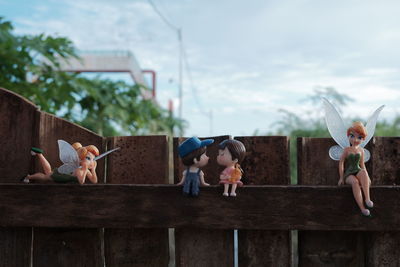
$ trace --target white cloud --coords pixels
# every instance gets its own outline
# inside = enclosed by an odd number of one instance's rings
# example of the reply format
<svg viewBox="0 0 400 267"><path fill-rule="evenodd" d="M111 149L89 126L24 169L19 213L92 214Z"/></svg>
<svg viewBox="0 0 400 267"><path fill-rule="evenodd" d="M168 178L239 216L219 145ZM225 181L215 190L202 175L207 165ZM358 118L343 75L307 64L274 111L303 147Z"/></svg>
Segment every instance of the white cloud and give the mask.
<svg viewBox="0 0 400 267"><path fill-rule="evenodd" d="M259 117L272 122L277 119L277 109L282 108L302 114L308 109L298 101L312 94L315 86L330 86L357 99L356 105L344 109L344 113L369 114L369 107L385 103L389 104L382 116L391 117L394 109L389 106L396 104L400 97L400 79L398 63L400 59L400 38L398 12L400 5L399 1L387 1L383 4L375 1L340 1L330 2L313 0L285 1L254 1L250 2L236 1L189 1L175 2L163 0L154 0L160 11L175 25L183 28L183 37L194 83L199 98L196 103L186 71L184 75L184 104L185 117L191 123L190 134L201 134L209 130L197 124L197 120L208 126L207 119L200 119L198 101L205 110L215 110L215 134L230 132L251 134L256 128L264 128L252 117ZM103 0L51 2L47 5L39 3L35 9L40 16L26 16L16 17L18 33L54 33L71 38L80 49L90 50L121 49L133 51L142 67L156 69L158 76L158 90L159 102L165 107L168 99L174 99L175 110L178 108L177 92L178 84L178 48L177 35L157 15L147 1L136 1L120 0L111 2ZM235 129L235 122L246 126L239 130Z"/></svg>

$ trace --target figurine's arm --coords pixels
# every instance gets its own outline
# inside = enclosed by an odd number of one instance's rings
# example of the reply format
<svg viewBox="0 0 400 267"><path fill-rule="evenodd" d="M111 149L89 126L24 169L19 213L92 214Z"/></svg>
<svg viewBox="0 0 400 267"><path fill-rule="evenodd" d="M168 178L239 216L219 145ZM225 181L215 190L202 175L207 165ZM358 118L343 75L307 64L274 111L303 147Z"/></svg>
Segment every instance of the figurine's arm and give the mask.
<svg viewBox="0 0 400 267"><path fill-rule="evenodd" d="M229 177L231 176L227 174L225 169L220 175L220 180L223 180L231 178Z"/></svg>
<svg viewBox="0 0 400 267"><path fill-rule="evenodd" d="M83 163L82 168L78 168L76 171L76 177L78 178L78 182L81 184L84 184L86 176L86 175L88 172L88 168L86 164L84 164Z"/></svg>
<svg viewBox="0 0 400 267"><path fill-rule="evenodd" d="M99 181L98 180L96 172L97 163L98 162L94 161L94 167L87 172L87 176L90 181L95 184Z"/></svg>
<svg viewBox="0 0 400 267"><path fill-rule="evenodd" d="M338 182L338 186L343 185L344 183L344 177L343 179L344 171L344 163L347 153L347 152L348 151L344 150L341 156L339 163L339 176L340 178Z"/></svg>
<svg viewBox="0 0 400 267"><path fill-rule="evenodd" d="M229 176L223 173L221 173L220 178L220 180L229 179Z"/></svg>
<svg viewBox="0 0 400 267"><path fill-rule="evenodd" d="M210 186L210 184L205 182L204 178L204 174L203 171L200 171L200 181L201 185L206 186Z"/></svg>
<svg viewBox="0 0 400 267"><path fill-rule="evenodd" d="M186 171L187 170L183 171L182 177L181 181L176 185L183 185L186 177Z"/></svg>
<svg viewBox="0 0 400 267"><path fill-rule="evenodd" d="M361 154L360 163L360 167L365 170L366 170L364 159L364 149L361 149Z"/></svg>

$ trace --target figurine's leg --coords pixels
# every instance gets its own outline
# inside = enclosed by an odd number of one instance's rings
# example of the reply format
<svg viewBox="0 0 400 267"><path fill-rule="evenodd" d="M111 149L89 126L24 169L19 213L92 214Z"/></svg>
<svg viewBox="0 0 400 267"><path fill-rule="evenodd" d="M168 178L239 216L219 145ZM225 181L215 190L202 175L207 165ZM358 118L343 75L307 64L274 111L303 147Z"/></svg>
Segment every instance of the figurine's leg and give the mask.
<svg viewBox="0 0 400 267"><path fill-rule="evenodd" d="M223 196L228 196L229 184L224 184L224 189Z"/></svg>
<svg viewBox="0 0 400 267"><path fill-rule="evenodd" d="M50 175L52 171L51 168L50 164L49 163L45 157L44 158L43 154L36 154L37 158L38 157L43 169L45 174L48 175Z"/></svg>
<svg viewBox="0 0 400 267"><path fill-rule="evenodd" d="M357 177L359 180L361 184L362 189L365 197L365 202L367 206L367 207L371 208L373 207L373 203L370 199L370 187L371 181L366 170L364 169L360 171L359 171L357 175Z"/></svg>
<svg viewBox="0 0 400 267"><path fill-rule="evenodd" d="M199 187L200 185L198 180L194 181L192 181L191 188L191 195L195 197L197 197L198 196L200 191Z"/></svg>
<svg viewBox="0 0 400 267"><path fill-rule="evenodd" d="M235 193L237 186L237 184L232 184L231 192L230 196L231 196L235 197L236 195L236 191Z"/></svg>
<svg viewBox="0 0 400 267"><path fill-rule="evenodd" d="M354 175L351 175L346 178L346 183L351 185L354 197L361 211L364 215L369 215L369 210L365 208L362 197L362 194L360 184L358 180Z"/></svg>
<svg viewBox="0 0 400 267"><path fill-rule="evenodd" d="M29 175L28 174L26 178L28 178L30 180L47 181L52 181L51 174L35 173L36 174Z"/></svg>
<svg viewBox="0 0 400 267"><path fill-rule="evenodd" d="M190 181L186 180L185 181L183 187L183 194L185 195L189 195L190 191Z"/></svg>

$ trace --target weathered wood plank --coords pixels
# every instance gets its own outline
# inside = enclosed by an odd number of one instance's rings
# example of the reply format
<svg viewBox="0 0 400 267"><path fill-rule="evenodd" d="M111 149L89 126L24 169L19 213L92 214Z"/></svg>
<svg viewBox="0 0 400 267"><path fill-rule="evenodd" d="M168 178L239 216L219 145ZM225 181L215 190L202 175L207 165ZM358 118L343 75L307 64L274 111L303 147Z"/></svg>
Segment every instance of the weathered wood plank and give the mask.
<svg viewBox="0 0 400 267"><path fill-rule="evenodd" d="M388 231L400 228L400 186L378 186L371 189L379 206L374 207L374 218L366 218L358 214L356 206L348 205L352 200L351 188L331 186L248 186L241 188L240 197L227 199L220 194L221 190L218 186L202 188L202 196L197 198L187 198L181 194L181 188L173 185L44 185L33 184L27 185L0 184L0 214L8 214L0 218L0 226L71 227L146 228L171 228L194 227L213 229L251 229L284 230L298 229L303 230L345 230Z"/></svg>
<svg viewBox="0 0 400 267"><path fill-rule="evenodd" d="M100 229L34 229L33 254L33 266L43 266L44 261L47 266L102 266L103 262L103 254L101 244L102 238ZM84 146L92 144L96 146L102 153L105 147L105 139L88 130L77 125L44 112L37 112L37 135L34 145L44 150L44 155L49 162L52 168L58 167L62 164L59 158L59 153L57 140L61 139L70 143L79 142ZM103 184L104 178L104 158L98 161L96 171L98 178L98 182ZM67 204L62 198L55 207L61 209ZM53 199L49 199L48 203L42 203L42 209L53 204ZM42 171L40 164L36 160L36 171ZM52 244L52 248L48 248L48 244ZM60 198L56 194L53 198ZM75 213L71 209L70 214Z"/></svg>
<svg viewBox="0 0 400 267"><path fill-rule="evenodd" d="M99 242L101 233L96 229L76 229L58 228L54 229L42 228L35 228L33 252L34 257L33 262L34 266L104 266L103 258L101 256L101 242Z"/></svg>
<svg viewBox="0 0 400 267"><path fill-rule="evenodd" d="M374 137L372 141L373 145L372 158L372 172L369 173L372 181L372 185L396 185L400 184L400 167L399 163L400 157L400 137ZM366 234L366 262L367 266L400 266L400 258L398 255L398 251L400 248L400 232L396 228L389 232L371 232ZM371 194L371 199L377 207L383 205L379 201L374 193ZM375 208L371 213L375 216Z"/></svg>
<svg viewBox="0 0 400 267"><path fill-rule="evenodd" d="M364 242L359 242L364 238L362 232L340 232L336 231L308 232L299 231L298 235L299 241L299 266L320 266L324 265L331 266L364 266L364 255L365 251ZM305 185L337 185L339 179L338 166L338 162L331 159L328 153L330 147L336 144L334 140L330 138L298 138L297 149L298 147L298 184ZM354 208L354 212L357 217L360 213L352 194L350 190L348 197L349 201L345 205ZM332 211L332 209L342 210L344 205L339 206L337 202L326 203L326 209ZM371 169L370 162L365 165L369 171ZM317 203L322 203L319 198ZM338 220L336 217L331 220ZM323 216L316 214L314 216ZM342 219L347 221L347 218Z"/></svg>
<svg viewBox="0 0 400 267"><path fill-rule="evenodd" d="M117 147L122 147L119 151L109 156L107 166L107 184L159 184L168 183L168 141L167 136L135 136L131 137L114 137L108 138L108 150ZM105 244L105 259L107 267L150 266L167 266L169 261L168 240L168 229L115 229L106 228L104 232Z"/></svg>
<svg viewBox="0 0 400 267"><path fill-rule="evenodd" d="M0 88L0 112L1 116L0 125L0 145L1 149L0 158L0 172L1 174L0 183L14 183L19 182L19 179L27 175L32 168L30 149L33 144L36 106L20 96L10 91ZM0 228L0 266L29 266L31 257L31 246L32 228Z"/></svg>
<svg viewBox="0 0 400 267"><path fill-rule="evenodd" d="M290 184L289 147L289 141L288 137L279 136L275 137L270 136L266 137L261 136L259 137L234 137L245 145L247 153L245 159L241 165L245 174L242 180L245 184L258 185L286 185ZM290 231L284 231L246 230L238 230L239 266L290 266L291 245Z"/></svg>
<svg viewBox="0 0 400 267"><path fill-rule="evenodd" d="M218 230L185 228L175 229L175 236L176 266L212 266L233 266L234 259L233 240L233 228L227 227L227 230ZM208 165L202 169L204 173L206 182L215 185L219 183L219 174L223 171L223 167L218 165L216 161L218 153L218 144L231 136L217 136L215 137L207 137L199 139L206 139L210 138L214 139L214 143L207 148L207 155L210 157ZM185 167L178 156L178 145L183 142L186 138L174 138L174 173L175 183L179 182ZM202 198L203 187L201 188L199 198ZM181 201L192 201L192 199L186 198ZM220 196L223 190L218 187ZM203 228L211 228L206 225ZM197 211L189 211L192 213ZM179 187L181 191L183 189Z"/></svg>
<svg viewBox="0 0 400 267"><path fill-rule="evenodd" d="M233 266L233 230L218 230L195 228L179 228L174 231L176 236L175 240L178 245L179 249L176 250L176 260L177 266L186 266L201 267L205 266L210 267ZM184 244L188 247L193 249L181 249ZM201 253L207 253L206 255L202 254L199 255L199 248ZM223 263L228 265L220 265Z"/></svg>

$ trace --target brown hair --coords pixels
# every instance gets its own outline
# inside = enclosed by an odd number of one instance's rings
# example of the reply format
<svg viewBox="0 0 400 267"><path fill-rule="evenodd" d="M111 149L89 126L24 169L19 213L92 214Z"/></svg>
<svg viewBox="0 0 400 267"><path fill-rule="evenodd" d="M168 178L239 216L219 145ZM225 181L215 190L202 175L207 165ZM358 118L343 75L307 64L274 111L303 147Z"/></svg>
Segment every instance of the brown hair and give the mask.
<svg viewBox="0 0 400 267"><path fill-rule="evenodd" d="M368 134L367 131L362 122L354 122L350 128L348 128L347 132L347 136L349 136L352 132L355 133L356 133L362 137L362 138L366 138L367 134Z"/></svg>
<svg viewBox="0 0 400 267"><path fill-rule="evenodd" d="M78 155L81 160L85 159L85 158L88 153L89 152L93 154L94 156L98 156L99 155L99 151L96 146L92 145L86 146L87 147L82 147L82 146L79 142L75 142L77 143L72 144L72 147L76 150L77 150Z"/></svg>
<svg viewBox="0 0 400 267"><path fill-rule="evenodd" d="M233 139L227 139L220 143L218 147L220 150L224 150L227 147L232 156L232 160L238 159L238 163L241 163L245 157L246 151L245 147L243 143L237 140Z"/></svg>
<svg viewBox="0 0 400 267"><path fill-rule="evenodd" d="M243 143L237 140L231 139L227 139L220 143L218 147L221 150L225 150L223 149L227 148L231 154L233 160L237 159L238 161L235 165L235 169L231 176L232 179L236 180L240 179L243 173L243 171L240 165L244 158L246 153L246 151L245 147Z"/></svg>
<svg viewBox="0 0 400 267"><path fill-rule="evenodd" d="M197 161L199 161L202 154L203 155L206 151L206 147L201 147L191 152L185 156L181 158L182 162L185 166L190 166L194 164L194 160L196 157Z"/></svg>

